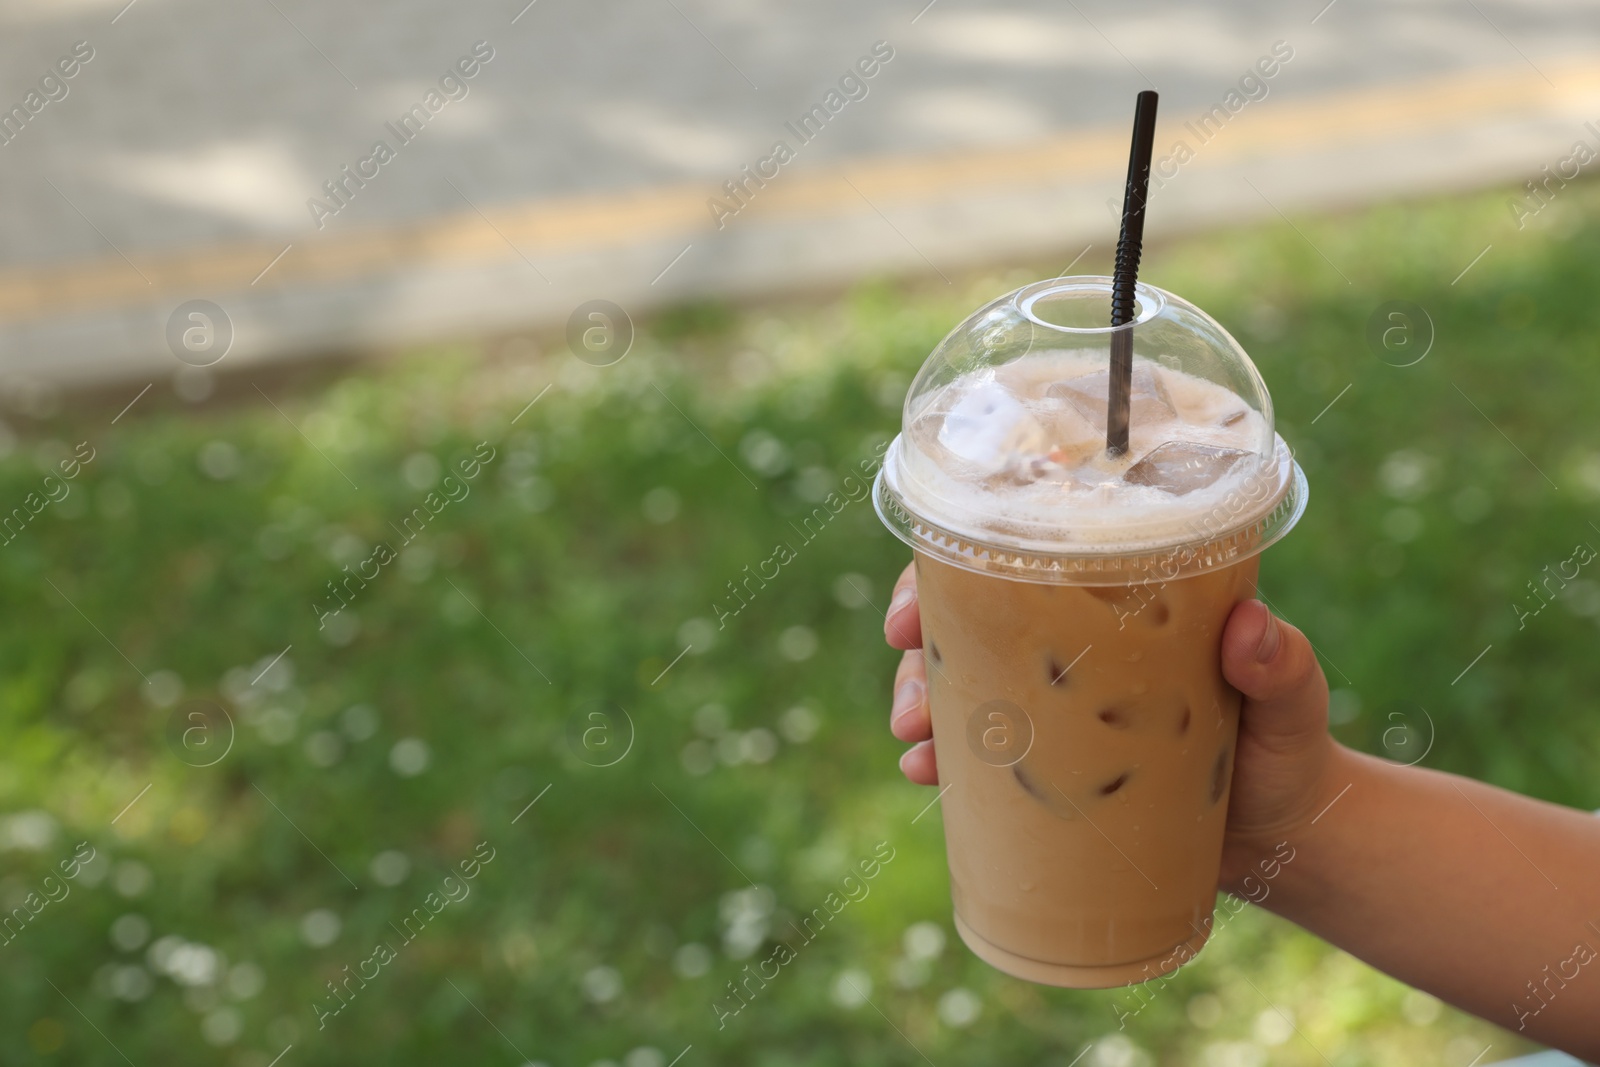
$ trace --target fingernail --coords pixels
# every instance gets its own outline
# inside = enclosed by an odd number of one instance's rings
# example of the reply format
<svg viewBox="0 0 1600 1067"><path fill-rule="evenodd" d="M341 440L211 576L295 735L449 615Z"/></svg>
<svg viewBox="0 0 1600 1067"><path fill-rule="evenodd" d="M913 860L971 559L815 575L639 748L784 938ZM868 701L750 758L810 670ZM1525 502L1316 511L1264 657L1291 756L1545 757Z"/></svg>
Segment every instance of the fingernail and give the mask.
<svg viewBox="0 0 1600 1067"><path fill-rule="evenodd" d="M1257 662L1264 664L1272 660L1278 650L1281 643L1281 633L1279 624L1275 617L1268 611L1268 623L1256 653Z"/></svg>
<svg viewBox="0 0 1600 1067"><path fill-rule="evenodd" d="M891 716L891 725L897 722L906 714L919 706L922 700L924 688L922 683L914 679L909 679L901 684L894 694Z"/></svg>
<svg viewBox="0 0 1600 1067"><path fill-rule="evenodd" d="M894 595L889 606L887 614L892 617L895 613L909 604L913 599L915 595L914 589L909 586L902 586Z"/></svg>

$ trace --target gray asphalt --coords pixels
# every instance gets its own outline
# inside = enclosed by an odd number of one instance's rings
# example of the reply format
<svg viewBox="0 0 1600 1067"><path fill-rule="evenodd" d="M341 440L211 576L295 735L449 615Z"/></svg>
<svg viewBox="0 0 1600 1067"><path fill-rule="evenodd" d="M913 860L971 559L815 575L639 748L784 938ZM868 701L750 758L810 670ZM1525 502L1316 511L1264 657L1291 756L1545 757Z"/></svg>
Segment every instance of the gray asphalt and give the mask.
<svg viewBox="0 0 1600 1067"><path fill-rule="evenodd" d="M380 225L460 210L462 194L479 206L696 180L716 186L766 153L786 122L809 110L875 41L889 41L896 55L796 165L807 167L859 157L985 148L1125 119L1135 91L1154 84L1169 122L1212 105L1280 39L1295 56L1266 86L1278 98L1309 97L1352 86L1407 82L1431 73L1545 60L1600 44L1600 19L1592 5L1575 2L1337 0L1333 3L1117 4L938 0L915 20L924 2L775 4L743 0L629 0L601 5L570 0L423 2L316 4L300 0L135 0L74 0L49 4L11 0L0 7L0 102L17 103L76 41L88 40L96 55L12 142L1 146L0 264L21 265L102 255L110 241L137 263L140 253L246 236L296 237L316 232L306 203L339 168L368 154L374 139L480 39L494 49L494 60L328 226Z"/></svg>

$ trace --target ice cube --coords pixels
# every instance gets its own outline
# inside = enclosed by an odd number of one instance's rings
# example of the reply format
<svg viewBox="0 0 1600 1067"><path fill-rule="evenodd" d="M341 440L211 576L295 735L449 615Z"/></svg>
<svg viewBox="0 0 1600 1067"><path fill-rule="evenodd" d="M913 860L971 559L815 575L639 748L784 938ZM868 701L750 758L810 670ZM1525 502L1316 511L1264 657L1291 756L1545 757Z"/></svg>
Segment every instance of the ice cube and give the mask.
<svg viewBox="0 0 1600 1067"><path fill-rule="evenodd" d="M1040 482L1083 484L1076 462L1073 458L1058 448L1053 448L1043 455L1035 454L1017 457L1017 461L998 476L996 483L1025 484Z"/></svg>
<svg viewBox="0 0 1600 1067"><path fill-rule="evenodd" d="M1135 427L1176 420L1177 414L1160 376L1154 368L1144 364L1134 366L1131 377L1130 424ZM1109 370L1099 370L1089 374L1052 385L1047 394L1068 401L1102 435L1106 424L1109 378Z"/></svg>
<svg viewBox="0 0 1600 1067"><path fill-rule="evenodd" d="M1095 454L1103 447L1104 432L1091 423L1073 406L1060 398L1049 398L1030 403L1029 408L1041 428L1048 443L1048 453L1054 462L1075 465Z"/></svg>
<svg viewBox="0 0 1600 1067"><path fill-rule="evenodd" d="M1222 799L1223 795L1227 792L1231 779L1229 772L1229 747L1225 744L1218 754L1213 766L1210 789L1210 802L1214 805Z"/></svg>
<svg viewBox="0 0 1600 1067"><path fill-rule="evenodd" d="M1128 469L1123 478L1128 483L1153 487L1180 496L1212 484L1229 472L1240 460L1251 453L1242 450L1180 441L1169 441L1156 447Z"/></svg>
<svg viewBox="0 0 1600 1067"><path fill-rule="evenodd" d="M1044 429L1023 404L998 383L987 381L975 385L964 392L944 415L939 432L939 441L950 452L987 471L997 472L1016 467L1025 457L1048 451L1049 443Z"/></svg>
<svg viewBox="0 0 1600 1067"><path fill-rule="evenodd" d="M1081 809L1058 787L1045 770L1033 768L1031 760L1023 759L1012 765L1013 777L1026 792L1052 813L1063 819L1074 820L1081 814Z"/></svg>
<svg viewBox="0 0 1600 1067"><path fill-rule="evenodd" d="M1098 469L1093 462L1103 450L1103 436L1087 425L1080 415L1059 402L1053 402L1058 410L1046 413L1036 412L1050 444L1044 453L1014 453L1012 463L997 476L998 481L1014 484L1041 482L1068 484L1081 488L1115 483L1116 475Z"/></svg>

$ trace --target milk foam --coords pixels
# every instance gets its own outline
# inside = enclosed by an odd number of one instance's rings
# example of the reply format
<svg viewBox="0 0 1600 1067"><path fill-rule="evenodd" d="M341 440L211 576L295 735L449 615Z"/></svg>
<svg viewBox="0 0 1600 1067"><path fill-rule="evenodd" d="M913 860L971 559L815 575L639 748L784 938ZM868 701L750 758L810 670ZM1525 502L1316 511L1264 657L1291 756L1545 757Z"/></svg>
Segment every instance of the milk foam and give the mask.
<svg viewBox="0 0 1600 1067"><path fill-rule="evenodd" d="M1269 421L1224 386L1139 357L1134 360L1134 398L1128 453L1112 459L1104 449L1106 363L1103 353L1056 350L1031 353L1011 363L969 372L930 395L887 457L886 478L909 510L943 528L981 541L996 537L1021 547L1102 552L1213 538L1265 512L1280 494L1280 466ZM1158 446L1172 442L1244 453L1215 482L1181 493L1124 478Z"/></svg>

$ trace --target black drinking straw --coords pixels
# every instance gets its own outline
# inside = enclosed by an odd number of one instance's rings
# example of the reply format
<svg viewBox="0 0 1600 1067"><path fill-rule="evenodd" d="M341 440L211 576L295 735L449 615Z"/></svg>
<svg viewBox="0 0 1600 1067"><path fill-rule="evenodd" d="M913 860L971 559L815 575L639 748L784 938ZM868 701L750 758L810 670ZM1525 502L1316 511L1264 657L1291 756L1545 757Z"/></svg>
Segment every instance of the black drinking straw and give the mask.
<svg viewBox="0 0 1600 1067"><path fill-rule="evenodd" d="M1132 322L1136 305L1135 288L1141 251L1158 97L1155 91L1146 90L1138 93L1120 232L1113 277L1112 327L1106 443L1108 455L1115 457L1127 452L1130 420L1132 361Z"/></svg>

